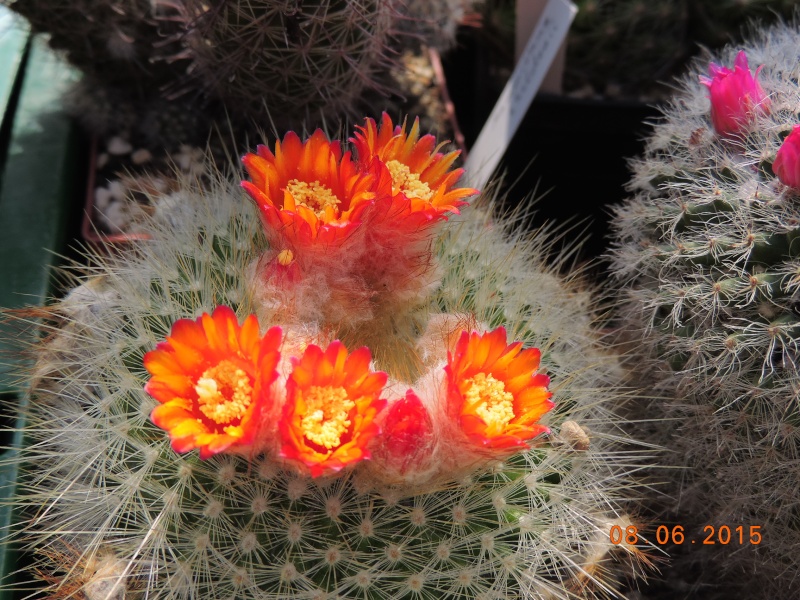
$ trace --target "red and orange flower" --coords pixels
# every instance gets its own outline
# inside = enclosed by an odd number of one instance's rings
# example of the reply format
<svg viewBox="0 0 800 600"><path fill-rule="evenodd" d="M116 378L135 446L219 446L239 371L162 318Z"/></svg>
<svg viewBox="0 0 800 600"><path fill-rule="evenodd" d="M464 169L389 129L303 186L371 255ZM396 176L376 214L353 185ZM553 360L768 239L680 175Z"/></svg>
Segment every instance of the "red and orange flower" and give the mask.
<svg viewBox="0 0 800 600"><path fill-rule="evenodd" d="M286 386L287 396L279 426L281 437L281 456L308 468L313 477L331 473L370 457L366 446L380 431L374 419L387 403L380 396L387 379L386 373L370 371L371 352L365 346L349 354L343 344L336 339L323 351L318 345L309 345L300 359L292 358L293 369Z"/></svg>
<svg viewBox="0 0 800 600"><path fill-rule="evenodd" d="M388 169L392 180L392 195L387 212L394 220L398 220L407 228L416 227L445 218L447 212L458 213L459 208L467 203L462 199L477 194L479 190L455 186L465 170L451 168L460 151L445 153L438 152L442 145L437 145L435 137L429 134L420 137L418 117L407 134L405 125L395 127L387 114L383 113L380 126L371 118L367 118L364 125L357 127L358 131L351 140L356 149L359 163L362 169L372 167L376 158Z"/></svg>
<svg viewBox="0 0 800 600"><path fill-rule="evenodd" d="M271 385L278 376L277 367L280 358L281 328L273 327L262 338L256 316L250 315L240 327L233 309L221 305L210 315L206 313L196 320L182 319L175 322L167 339L144 356L144 366L152 376L145 386L145 391L161 403L151 412L151 420L159 427L169 432L173 449L181 453L199 448L202 460L233 447L245 447L254 443L262 413L272 407Z"/></svg>
<svg viewBox="0 0 800 600"><path fill-rule="evenodd" d="M276 142L274 154L265 146L259 146L256 154L248 154L241 158L252 181L243 181L242 185L257 205L272 242L283 242L277 250L289 249L293 250L316 243L324 245L338 244L349 236L359 224L363 212L382 194L390 194L388 179L370 170L359 169L349 152L343 154L338 141L331 142L319 128L305 143L293 132L287 132L282 142Z"/></svg>
<svg viewBox="0 0 800 600"><path fill-rule="evenodd" d="M549 377L536 373L540 363L540 351L536 348L522 349L522 342L507 344L505 328L501 327L485 334L463 332L452 354L448 352L447 379L447 401L450 414L459 420L461 429L472 442L482 447L496 449L511 449L528 446L527 441L542 433L549 432L548 428L537 423L539 419L555 405L550 400L552 393L548 391Z"/></svg>

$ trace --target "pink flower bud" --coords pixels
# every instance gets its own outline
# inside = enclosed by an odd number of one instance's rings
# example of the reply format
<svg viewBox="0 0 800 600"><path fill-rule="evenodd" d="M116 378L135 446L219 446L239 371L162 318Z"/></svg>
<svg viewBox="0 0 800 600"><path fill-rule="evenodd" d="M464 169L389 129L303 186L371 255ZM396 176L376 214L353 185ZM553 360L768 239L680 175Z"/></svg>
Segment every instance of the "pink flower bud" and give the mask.
<svg viewBox="0 0 800 600"><path fill-rule="evenodd" d="M711 103L711 117L714 128L719 135L728 136L740 133L755 117L758 113L769 114L770 100L756 79L762 67L758 67L752 76L750 72L745 51L740 51L736 57L734 70L711 63L709 67L711 78L701 77L700 81L709 88L709 95Z"/></svg>
<svg viewBox="0 0 800 600"><path fill-rule="evenodd" d="M781 182L788 186L796 189L800 189L800 124L796 124L779 149L773 164L773 170Z"/></svg>

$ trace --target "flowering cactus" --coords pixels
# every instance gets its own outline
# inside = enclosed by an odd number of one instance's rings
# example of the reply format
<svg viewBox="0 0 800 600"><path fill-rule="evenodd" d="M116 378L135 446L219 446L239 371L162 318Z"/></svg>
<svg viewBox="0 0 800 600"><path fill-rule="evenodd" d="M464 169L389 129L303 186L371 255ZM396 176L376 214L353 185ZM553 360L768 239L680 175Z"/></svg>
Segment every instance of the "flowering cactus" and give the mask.
<svg viewBox="0 0 800 600"><path fill-rule="evenodd" d="M36 555L31 572L51 597L248 598L300 599L319 598L603 598L616 587L616 560L628 557L635 568L644 557L634 540L615 546L609 530L633 524L622 493L630 484L631 457L620 449L621 427L611 409L622 393L619 363L592 331L591 294L542 265L543 242L519 236L478 208L454 214L475 191L457 184L452 154L441 154L432 138L384 119L380 126L367 120L354 136L357 159L319 131L305 141L290 133L273 150L245 156L251 205L236 185L220 178L210 190L187 185L174 197L162 198L144 226L152 238L131 254L90 256L92 267L68 296L47 309L49 335L31 349L36 357L26 431L30 444L10 460L24 472L14 503L21 515L12 535Z"/></svg>
<svg viewBox="0 0 800 600"><path fill-rule="evenodd" d="M758 30L742 50L729 47L717 57L723 65L735 60L735 71L712 65L711 102L698 75L708 64L699 64L680 82L677 93L647 141L645 155L632 162L634 174L628 188L635 194L615 210L612 273L622 290L617 317L636 349L637 371L660 398L643 408L656 442L675 450L671 500L665 509L696 543L683 557L696 565L679 564L677 577L699 572L710 579L693 585L728 587L727 598L795 598L799 594L800 540L796 510L799 504L800 454L798 388L800 233L800 204L791 183L797 170L796 130L800 69L797 59L798 22ZM737 541L735 548L718 539L701 544L712 531L754 526L765 541ZM751 76L745 56L762 66Z"/></svg>
<svg viewBox="0 0 800 600"><path fill-rule="evenodd" d="M708 87L711 104L711 119L715 129L720 135L729 136L742 132L751 122L756 113L769 114L770 102L757 79L761 66L756 69L755 74L751 74L745 52L741 50L736 57L734 70L711 63L709 70L711 78L701 77L699 81Z"/></svg>
<svg viewBox="0 0 800 600"><path fill-rule="evenodd" d="M303 143L294 133L287 134L282 143L276 143L275 153L260 145L257 154L247 154L242 160L252 180L242 184L260 211L271 249L261 257L257 292L263 306L281 306L298 320L318 320L338 329L350 346L373 345L376 339L384 340L379 346L386 347L386 318L400 322L400 316L415 310L426 290L436 285L439 273L431 254L431 231L451 213L457 214L465 199L478 191L455 185L464 170L451 168L459 152L440 153L433 135L420 136L418 119L408 131L405 124L396 127L385 113L379 127L373 119L366 119L352 140L357 156L341 151L339 142L332 142L319 130ZM410 350L404 338L408 336L401 330L397 343ZM407 363L409 356L397 358Z"/></svg>

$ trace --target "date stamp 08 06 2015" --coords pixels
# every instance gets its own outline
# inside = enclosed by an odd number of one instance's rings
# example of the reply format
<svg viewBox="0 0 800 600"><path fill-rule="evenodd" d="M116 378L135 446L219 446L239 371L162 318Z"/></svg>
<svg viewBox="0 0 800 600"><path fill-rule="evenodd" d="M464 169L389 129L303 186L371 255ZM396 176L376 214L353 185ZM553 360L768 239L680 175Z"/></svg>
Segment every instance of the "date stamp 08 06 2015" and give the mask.
<svg viewBox="0 0 800 600"><path fill-rule="evenodd" d="M731 529L727 524L716 527L710 524L703 527L704 540L687 540L683 526L677 525L670 527L666 525L660 525L656 528L655 543L664 546L668 544L680 545L686 543L708 545L724 545L733 544L744 545L759 545L762 541L761 525L756 525L747 527L740 525ZM615 525L610 528L609 536L611 543L615 545L623 544L634 545L639 541L639 529L633 525L625 526Z"/></svg>

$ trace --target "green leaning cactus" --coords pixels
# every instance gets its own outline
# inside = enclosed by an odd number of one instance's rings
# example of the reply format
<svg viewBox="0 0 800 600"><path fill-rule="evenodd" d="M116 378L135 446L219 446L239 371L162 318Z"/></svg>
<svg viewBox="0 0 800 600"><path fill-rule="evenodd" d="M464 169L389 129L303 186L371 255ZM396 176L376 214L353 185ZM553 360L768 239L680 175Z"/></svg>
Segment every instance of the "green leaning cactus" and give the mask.
<svg viewBox="0 0 800 600"><path fill-rule="evenodd" d="M677 467L673 481L674 501L665 508L696 543L684 558L696 562L714 560L709 583L736 588L738 597L789 598L797 594L800 547L800 489L800 372L800 197L790 177L775 175L791 169L786 158L776 161L778 151L798 120L800 64L796 58L800 34L796 22L756 30L742 49L729 47L708 62L696 61L648 137L644 156L632 161L631 197L614 210L611 272L621 290L618 320L627 338L634 344L641 377L661 396L644 410L657 442L671 449ZM747 533L721 545L716 532L739 527ZM710 534L714 545L699 545Z"/></svg>
<svg viewBox="0 0 800 600"><path fill-rule="evenodd" d="M151 238L129 254L88 256L88 265L74 273L74 290L44 311L46 336L28 350L35 356L25 430L27 446L8 461L21 467L14 504L19 517L9 538L31 553L33 566L16 577L53 597L120 598L467 598L601 598L616 589L620 558L637 570L648 560L637 543L613 543L611 530L636 525L628 500L640 452L626 444L625 425L613 412L625 395L618 357L604 345L592 326L596 294L542 262L549 246L545 235L530 236L492 218L485 208L473 207L419 236L428 219L399 236L417 236L412 261L425 254L426 285L421 287L375 257L386 251L380 238L365 262L330 262L304 245L303 228L269 230L270 218L296 218L261 205L267 233L238 185L221 177L202 190L187 181L180 191L154 202L155 212L142 226ZM166 422L176 415L159 403L164 389L164 376L188 366L197 354L184 348L165 371L170 352L194 336L199 318L230 321L233 309L253 340L253 324L283 327L282 356L302 352L311 340L330 339L335 322L317 301L300 306L312 287L332 286L328 302L335 302L337 277L359 263L366 279L405 285L417 296L398 300L408 308L401 313L381 289L351 317L372 331L373 351L382 343L375 331L381 325L390 343L402 330L406 346L385 352L416 353L429 376L411 375L375 350L372 369L385 371L401 392L413 386L422 398L436 398L434 381L444 376L450 339L458 327L503 328L527 348L539 348L555 406L544 422L551 431L530 446L447 473L441 467L478 456L440 420L430 455L425 444L409 455L427 468L415 471L380 458L387 446L374 446L372 458L318 474L257 447L228 453L212 446L223 438L189 438ZM269 194L268 181L258 175L270 160L289 170L304 150L337 153L320 132L298 148L288 135L279 159L262 150L245 162L254 179L247 192ZM436 182L416 161L434 148L429 137L418 138L408 137L420 149L410 155L382 156L409 194ZM197 382L198 399L218 393L208 369ZM324 201L324 177L307 186L289 182L292 194L306 194L312 186ZM352 234L343 242L357 256L352 240L361 230L341 218ZM383 306L392 306L393 315L364 316ZM328 216L301 211L305 224ZM241 373L236 390L251 393ZM406 260L400 248L392 246L395 262ZM185 444L194 439L205 461ZM392 196L396 206L408 206L402 196ZM330 426L363 427L348 420ZM453 157L434 154L433 165ZM381 214L364 213L364 225ZM346 304L350 287L338 291Z"/></svg>

